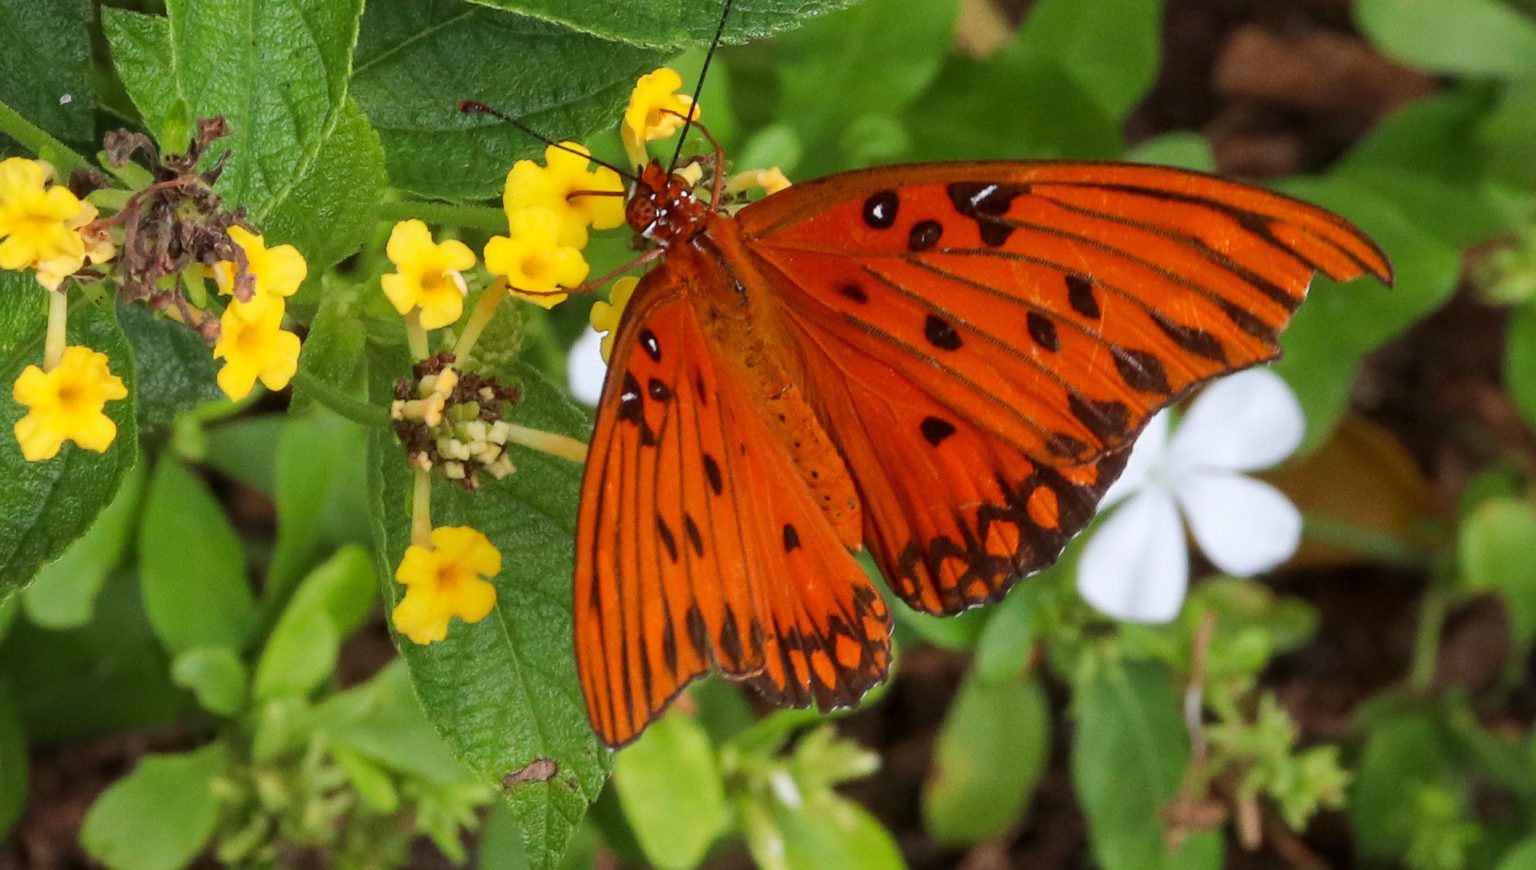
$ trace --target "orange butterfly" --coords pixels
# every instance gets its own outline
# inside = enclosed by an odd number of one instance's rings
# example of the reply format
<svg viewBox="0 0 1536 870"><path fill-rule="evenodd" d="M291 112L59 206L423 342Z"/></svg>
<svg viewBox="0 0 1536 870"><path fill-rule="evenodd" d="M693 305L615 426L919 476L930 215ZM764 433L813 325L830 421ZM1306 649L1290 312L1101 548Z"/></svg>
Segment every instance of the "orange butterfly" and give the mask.
<svg viewBox="0 0 1536 870"><path fill-rule="evenodd" d="M1342 218L1280 194L1187 171L1136 165L1072 162L974 162L875 168L798 184L727 215L720 207L719 150L711 202L696 200L691 182L653 161L642 171L627 207L627 223L658 251L662 263L640 281L619 327L583 483L575 565L575 647L588 716L599 738L614 748L630 742L691 680L713 669L754 687L776 704L830 709L855 704L888 670L890 613L850 551L866 545L894 592L920 612L948 615L1001 598L1016 579L1052 564L1123 468L1131 442L1152 414L1211 378L1271 359L1316 270L1342 282L1368 273L1390 284L1392 268L1379 248Z"/></svg>

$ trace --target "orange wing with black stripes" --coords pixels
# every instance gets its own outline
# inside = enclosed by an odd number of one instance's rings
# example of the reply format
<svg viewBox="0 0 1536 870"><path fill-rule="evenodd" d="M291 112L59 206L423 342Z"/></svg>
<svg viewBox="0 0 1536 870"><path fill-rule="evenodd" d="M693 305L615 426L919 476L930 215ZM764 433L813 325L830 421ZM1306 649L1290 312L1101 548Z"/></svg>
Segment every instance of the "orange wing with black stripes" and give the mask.
<svg viewBox="0 0 1536 870"><path fill-rule="evenodd" d="M736 680L748 681L778 704L827 708L851 705L884 676L889 662L889 614L878 593L821 514L781 444L773 438L743 387L719 364L673 271L664 266L643 278L626 313L615 347L584 479L578 527L574 608L577 663L590 721L600 738L611 747L629 743L689 681L713 668ZM726 281L724 274L688 277Z"/></svg>
<svg viewBox="0 0 1536 870"><path fill-rule="evenodd" d="M1211 378L1271 359L1279 353L1277 337L1303 299L1316 270L1342 281L1368 274L1390 283L1392 267L1363 233L1328 211L1264 190L1192 172L1157 167L1087 163L965 163L878 168L800 184L745 208L737 216L748 251L773 287L807 359L813 394L862 496L867 542L889 583L910 605L930 613L953 613L997 598L1020 576L1053 563L1068 538L1089 522L1099 499L1123 466L1126 448L1152 414Z"/></svg>

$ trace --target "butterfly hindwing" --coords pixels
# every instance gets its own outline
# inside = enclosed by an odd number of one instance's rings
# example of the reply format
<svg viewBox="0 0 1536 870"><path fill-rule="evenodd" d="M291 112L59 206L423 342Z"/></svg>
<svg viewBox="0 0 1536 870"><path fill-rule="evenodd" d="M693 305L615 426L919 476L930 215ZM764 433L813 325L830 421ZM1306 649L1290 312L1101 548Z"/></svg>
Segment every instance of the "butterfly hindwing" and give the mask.
<svg viewBox="0 0 1536 870"><path fill-rule="evenodd" d="M1125 448L1152 414L1206 380L1277 356L1277 336L1304 297L1314 270L1343 281L1368 272L1390 281L1390 268L1377 248L1350 225L1322 210L1273 193L1195 173L1151 167L1076 163L971 163L868 169L798 185L743 209L737 216L744 246L778 298L811 364L808 370L832 436L839 442L862 495L869 543L883 572L908 602L930 612L951 612L997 597L1017 575L1051 564L1070 535L1080 529L1123 464Z"/></svg>
<svg viewBox="0 0 1536 870"><path fill-rule="evenodd" d="M888 615L872 586L819 512L780 445L772 438L742 386L712 350L678 278L665 267L650 273L637 289L618 335L584 478L577 541L575 585L576 654L590 720L605 743L616 746L629 742L691 680L714 667L732 679L748 680L777 702L835 707L851 703L882 678L888 664Z"/></svg>

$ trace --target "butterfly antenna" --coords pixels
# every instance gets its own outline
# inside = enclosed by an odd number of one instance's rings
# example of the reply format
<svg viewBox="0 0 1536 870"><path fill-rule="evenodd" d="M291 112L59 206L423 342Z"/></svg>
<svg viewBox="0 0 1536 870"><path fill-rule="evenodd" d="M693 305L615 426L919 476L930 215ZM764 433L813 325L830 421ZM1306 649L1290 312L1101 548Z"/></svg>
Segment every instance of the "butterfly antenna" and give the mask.
<svg viewBox="0 0 1536 870"><path fill-rule="evenodd" d="M476 113L490 115L512 126L521 132L551 147L582 157L617 173L622 177L632 182L638 181L633 173L588 153L555 141L541 134L522 122L484 103L473 100L462 100L458 105L459 111L466 114Z"/></svg>
<svg viewBox="0 0 1536 870"><path fill-rule="evenodd" d="M686 138L693 124L702 90L709 68L722 40L728 17L734 0L724 0L722 13L714 36L701 68L692 97L692 103L675 151L669 166L668 174L675 169L680 158ZM723 171L723 167L716 167L716 172Z"/></svg>

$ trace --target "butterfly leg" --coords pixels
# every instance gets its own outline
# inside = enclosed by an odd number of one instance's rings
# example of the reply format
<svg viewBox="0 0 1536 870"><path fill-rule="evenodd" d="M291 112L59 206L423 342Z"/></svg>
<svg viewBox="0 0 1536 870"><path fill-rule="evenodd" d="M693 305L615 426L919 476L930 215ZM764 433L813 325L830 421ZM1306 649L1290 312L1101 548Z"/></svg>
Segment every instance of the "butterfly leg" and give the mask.
<svg viewBox="0 0 1536 870"><path fill-rule="evenodd" d="M611 280L661 257L666 249L654 248L640 256L596 278L586 281L574 288L561 288L543 293L526 293L526 295L555 295L560 294L579 295L599 290ZM517 291L521 293L526 291Z"/></svg>

